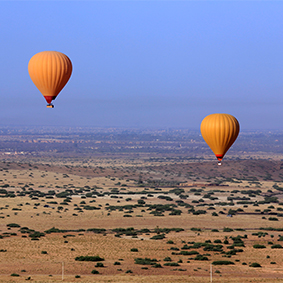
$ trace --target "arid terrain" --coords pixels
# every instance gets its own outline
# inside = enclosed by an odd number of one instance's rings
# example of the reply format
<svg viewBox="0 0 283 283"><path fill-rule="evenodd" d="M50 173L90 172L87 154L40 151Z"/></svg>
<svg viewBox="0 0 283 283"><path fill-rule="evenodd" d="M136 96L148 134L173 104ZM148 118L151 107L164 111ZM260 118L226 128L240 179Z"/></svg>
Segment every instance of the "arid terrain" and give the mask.
<svg viewBox="0 0 283 283"><path fill-rule="evenodd" d="M2 130L0 137L0 282L56 282L60 281L71 282L271 282L282 282L283 278L283 162L282 133L243 133L225 157L222 166L217 166L217 162L197 132L175 131L138 132L134 131L66 131L50 132L35 130Z"/></svg>

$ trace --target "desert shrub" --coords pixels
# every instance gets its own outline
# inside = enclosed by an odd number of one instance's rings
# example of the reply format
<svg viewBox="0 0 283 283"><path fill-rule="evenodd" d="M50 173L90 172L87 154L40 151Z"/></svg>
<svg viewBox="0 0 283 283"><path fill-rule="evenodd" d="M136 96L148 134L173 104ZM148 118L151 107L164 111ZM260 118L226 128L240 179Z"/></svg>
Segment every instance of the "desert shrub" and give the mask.
<svg viewBox="0 0 283 283"><path fill-rule="evenodd" d="M135 264L148 265L154 265L157 261L157 259L143 258L145 259L141 258L135 258L134 261L135 259Z"/></svg>
<svg viewBox="0 0 283 283"><path fill-rule="evenodd" d="M131 252L138 252L138 249L137 248L133 248L132 247Z"/></svg>
<svg viewBox="0 0 283 283"><path fill-rule="evenodd" d="M168 196L161 195L157 197L160 199L165 199L167 201L173 201L173 199L172 198Z"/></svg>
<svg viewBox="0 0 283 283"><path fill-rule="evenodd" d="M94 262L99 261L104 261L104 258L102 258L98 256L79 256L74 259L77 261L96 261Z"/></svg>
<svg viewBox="0 0 283 283"><path fill-rule="evenodd" d="M238 251L239 252L243 252L243 250L241 249L233 249L225 253L228 257L229 256L236 255Z"/></svg>
<svg viewBox="0 0 283 283"><path fill-rule="evenodd" d="M11 224L7 224L6 226L12 228L17 228L22 227L18 224L14 223L9 223Z"/></svg>
<svg viewBox="0 0 283 283"><path fill-rule="evenodd" d="M195 251L181 251L180 254L183 255L196 255L200 253L196 251Z"/></svg>
<svg viewBox="0 0 283 283"><path fill-rule="evenodd" d="M276 262L270 262L270 264L276 264Z"/></svg>
<svg viewBox="0 0 283 283"><path fill-rule="evenodd" d="M117 261L113 263L115 264L113 265L121 265L121 263Z"/></svg>
<svg viewBox="0 0 283 283"><path fill-rule="evenodd" d="M225 227L223 228L223 232L230 232L235 231L231 228Z"/></svg>
<svg viewBox="0 0 283 283"><path fill-rule="evenodd" d="M168 250L172 250L179 251L180 249L176 247L172 247Z"/></svg>
<svg viewBox="0 0 283 283"><path fill-rule="evenodd" d="M278 218L274 217L271 217L267 219L270 221L279 221Z"/></svg>
<svg viewBox="0 0 283 283"><path fill-rule="evenodd" d="M195 210L197 211L193 211L193 215L198 215L205 214L208 212L205 210Z"/></svg>
<svg viewBox="0 0 283 283"><path fill-rule="evenodd" d="M163 265L165 266L180 266L178 263L174 262L168 262Z"/></svg>
<svg viewBox="0 0 283 283"><path fill-rule="evenodd" d="M21 275L14 273L12 273L11 276L15 277L19 277Z"/></svg>
<svg viewBox="0 0 283 283"><path fill-rule="evenodd" d="M41 254L47 254L47 251L41 251Z"/></svg>
<svg viewBox="0 0 283 283"><path fill-rule="evenodd" d="M97 262L95 266L96 267L104 267L104 264L101 262Z"/></svg>
<svg viewBox="0 0 283 283"><path fill-rule="evenodd" d="M124 215L122 216L124 217L132 217L132 215L126 214Z"/></svg>
<svg viewBox="0 0 283 283"><path fill-rule="evenodd" d="M156 264L152 265L153 268L162 268L162 265L158 263L154 263Z"/></svg>
<svg viewBox="0 0 283 283"><path fill-rule="evenodd" d="M196 231L200 232L202 230L199 228L191 228L191 231Z"/></svg>
<svg viewBox="0 0 283 283"><path fill-rule="evenodd" d="M217 251L221 252L223 247L222 245L216 245L208 244L210 245L206 245L203 249L205 251Z"/></svg>
<svg viewBox="0 0 283 283"><path fill-rule="evenodd" d="M94 269L94 270L91 271L92 274L99 274L99 271L98 271Z"/></svg>
<svg viewBox="0 0 283 283"><path fill-rule="evenodd" d="M83 205L83 209L88 210L99 210L102 208L93 206L85 205L84 207Z"/></svg>
<svg viewBox="0 0 283 283"><path fill-rule="evenodd" d="M181 215L182 211L180 210L172 209L172 211L168 214L171 215Z"/></svg>
<svg viewBox="0 0 283 283"><path fill-rule="evenodd" d="M170 262L173 260L169 257L167 257L162 260Z"/></svg>
<svg viewBox="0 0 283 283"><path fill-rule="evenodd" d="M283 248L282 245L278 244L275 244L270 247L273 249L282 249Z"/></svg>
<svg viewBox="0 0 283 283"><path fill-rule="evenodd" d="M250 266L251 267L258 268L256 267L260 267L262 266L258 263L254 262L255 263L251 263Z"/></svg>
<svg viewBox="0 0 283 283"><path fill-rule="evenodd" d="M88 232L92 232L98 234L105 233L106 231L106 229L100 228L91 228L87 229Z"/></svg>
<svg viewBox="0 0 283 283"><path fill-rule="evenodd" d="M212 264L215 265L234 265L234 262L230 261L222 260L218 260L220 261L213 261Z"/></svg>
<svg viewBox="0 0 283 283"><path fill-rule="evenodd" d="M81 278L81 276L80 275L76 275L75 278Z"/></svg>
<svg viewBox="0 0 283 283"><path fill-rule="evenodd" d="M36 231L34 231L34 232L29 234L29 238L30 237L33 239L37 238L37 239L41 237L45 236L45 233L40 232Z"/></svg>
<svg viewBox="0 0 283 283"><path fill-rule="evenodd" d="M128 270L124 273L134 273L130 270Z"/></svg>
<svg viewBox="0 0 283 283"><path fill-rule="evenodd" d="M171 240L167 241L167 244L173 244L175 243Z"/></svg>
<svg viewBox="0 0 283 283"><path fill-rule="evenodd" d="M160 240L165 238L165 234L159 234L155 235L149 239L157 240Z"/></svg>
<svg viewBox="0 0 283 283"><path fill-rule="evenodd" d="M205 261L209 259L205 256L198 254L194 259L194 260Z"/></svg>
<svg viewBox="0 0 283 283"><path fill-rule="evenodd" d="M139 199L138 202L139 205L141 205L145 204L145 201L141 199Z"/></svg>
<svg viewBox="0 0 283 283"><path fill-rule="evenodd" d="M266 248L266 246L258 244L255 244L254 246L253 244L253 248L257 249L261 249Z"/></svg>
<svg viewBox="0 0 283 283"><path fill-rule="evenodd" d="M215 273L219 273L217 274L222 273L218 270L216 270Z"/></svg>

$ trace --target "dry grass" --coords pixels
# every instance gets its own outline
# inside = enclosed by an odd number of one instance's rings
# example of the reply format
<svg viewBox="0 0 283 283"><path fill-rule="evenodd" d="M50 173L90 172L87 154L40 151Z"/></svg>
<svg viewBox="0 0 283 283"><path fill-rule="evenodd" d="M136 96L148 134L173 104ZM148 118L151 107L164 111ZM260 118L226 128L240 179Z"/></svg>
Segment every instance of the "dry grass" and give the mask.
<svg viewBox="0 0 283 283"><path fill-rule="evenodd" d="M107 206L136 204L141 195L118 195L117 200L108 196L83 199L79 196L73 196L70 205L62 205L64 209L59 213L57 208L63 200L58 198L52 199L40 198L36 200L26 196L13 198L0 198L0 234L12 232L18 234L0 239L0 249L8 251L0 253L0 282L25 282L29 276L35 282L53 282L62 281L62 262L64 262L64 282L210 282L210 263L215 260L232 260L236 264L232 266L213 266L213 282L281 282L283 261L281 249L271 249L269 242L276 242L282 232L269 232L264 238L251 235L261 227L282 228L282 220L272 222L262 218L262 215L238 215L231 218L226 216L229 209L243 208L243 205L227 206L215 206L215 210L210 210L204 215L193 215L187 213L188 208L177 207L184 212L179 216L169 216L169 212L165 212L163 217L155 217L143 207L135 208L132 217L124 217L125 211L114 210L108 215ZM131 172L124 178L126 162L122 160L115 161L116 168L109 168L114 164L108 160L101 163L97 160L89 163L85 169L79 161L72 163L72 168L65 167L64 162L48 166L42 163L33 163L31 168L28 164L4 163L0 175L1 185L9 184L8 191L21 191L24 184L29 184L33 189L43 191L54 190L58 193L70 187L98 186L102 192L114 187L122 188L117 182L126 184L127 191L142 191L145 187L138 187L136 181L139 177L140 172ZM186 243L220 239L222 241L228 236L246 235L244 252L225 259L221 253L198 251L202 254L209 253L209 261L199 261L188 259L193 256L172 255L171 245L166 242L171 239L179 249ZM36 241L23 237L18 228L7 228L10 222L42 232L53 227L72 230L78 229L103 228L108 229L105 236L87 232L73 232L48 234ZM132 227L136 229L173 228L180 227L185 230L179 233L169 232L163 240L150 240L154 233L148 235L144 233L136 238L125 236L117 238L111 230L118 227L127 228ZM220 201L226 201L234 189L259 188L247 181L243 181L239 184L226 182L226 187L205 187L204 192L219 189L223 191L212 194ZM95 268L95 263L75 261L75 256L98 255L104 258L104 268ZM134 264L134 258L156 258L163 268L154 268L142 269L143 265ZM147 197L146 204L164 204L173 203L180 198L174 194L167 194L174 200L170 202L161 200L156 193L153 197ZM272 188L274 180L266 181L260 180L263 195L252 198L259 201L264 199L263 194ZM202 166L196 165L191 167L204 176L211 174L211 164L207 163ZM101 206L100 210L85 210L80 214L75 208L81 206L81 201L85 201L86 205ZM185 202L191 203L203 197L204 193L200 196L190 192L191 187L184 187L185 193L190 196ZM162 170L167 170L170 164L160 164L163 169L158 172L149 168L141 168L152 176L160 176ZM245 212L254 213L256 209L265 210L271 205L265 204L258 207L250 205L244 208ZM171 257L173 262L182 261L178 267L164 266L164 257ZM260 250L252 248L254 244L264 244L268 248ZM106 169L102 172L88 167L103 165ZM251 262L260 262L261 268L249 268ZM229 174L230 166L220 168L222 174ZM160 195L174 187L161 187ZM43 206L51 201L58 201L57 205L50 204L50 208ZM234 228L234 232L223 232L224 227ZM97 275L90 274L93 269L99 270L101 274ZM200 228L201 232L190 231L192 227ZM217 212L220 216L212 217L211 212ZM138 248L138 253L131 252L131 248ZM20 277L11 277L12 273L20 274ZM115 261L120 261L122 265L114 265ZM136 164L132 162L129 167L135 168ZM235 231L235 229L243 229L246 231ZM216 228L220 232L211 232ZM278 187L283 184L277 181ZM130 269L133 273L125 273ZM204 177L199 182L204 183ZM48 254L41 254L44 250ZM129 196L132 200L126 201ZM200 210L208 207L199 207ZM235 174L240 175L240 170ZM212 203L209 199L206 203ZM80 274L80 278L74 277ZM218 213L224 211L223 215Z"/></svg>

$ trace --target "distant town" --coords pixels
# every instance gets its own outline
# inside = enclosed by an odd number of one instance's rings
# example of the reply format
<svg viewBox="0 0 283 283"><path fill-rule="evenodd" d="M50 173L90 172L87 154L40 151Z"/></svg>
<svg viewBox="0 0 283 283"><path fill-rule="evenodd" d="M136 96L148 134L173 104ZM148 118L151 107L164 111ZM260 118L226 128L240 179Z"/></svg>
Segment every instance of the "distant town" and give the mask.
<svg viewBox="0 0 283 283"><path fill-rule="evenodd" d="M6 128L0 128L0 155L11 156L28 155L55 154L66 153L70 156L86 155L91 156L103 156L108 154L125 155L134 153L156 156L165 156L169 158L196 159L201 159L206 158L210 155L214 158L209 148L202 138L198 130L176 129L159 129L155 130L145 129L98 128L46 128L42 127L26 128ZM225 158L247 158L255 153L257 155L277 155L283 153L283 132L261 131L245 131L240 133L239 137Z"/></svg>

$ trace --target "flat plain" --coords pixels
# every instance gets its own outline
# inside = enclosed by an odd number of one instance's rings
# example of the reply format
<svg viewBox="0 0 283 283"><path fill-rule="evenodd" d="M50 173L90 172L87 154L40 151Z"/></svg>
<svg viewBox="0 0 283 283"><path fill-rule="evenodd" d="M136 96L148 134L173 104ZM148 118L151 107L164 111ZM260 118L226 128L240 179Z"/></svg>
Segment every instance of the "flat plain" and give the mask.
<svg viewBox="0 0 283 283"><path fill-rule="evenodd" d="M54 133L34 133L3 132L1 136L0 179L0 282L57 282L61 281L70 282L282 282L283 260L282 256L283 240L283 167L280 141L282 136L244 134L237 145L229 151L222 166L218 166L212 155L196 133L169 133L165 132L143 133L128 132L123 134L112 131L104 133L78 134Z"/></svg>

